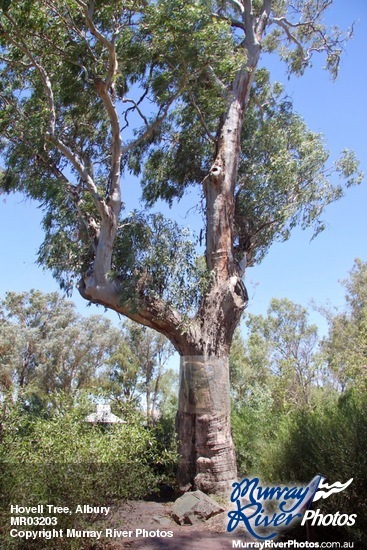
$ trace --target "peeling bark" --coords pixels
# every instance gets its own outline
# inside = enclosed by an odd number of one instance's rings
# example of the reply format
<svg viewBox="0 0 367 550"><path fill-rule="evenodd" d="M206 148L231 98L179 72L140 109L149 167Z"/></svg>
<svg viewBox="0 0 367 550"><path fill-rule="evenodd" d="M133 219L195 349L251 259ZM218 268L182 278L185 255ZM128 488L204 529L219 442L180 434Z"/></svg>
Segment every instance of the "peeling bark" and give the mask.
<svg viewBox="0 0 367 550"><path fill-rule="evenodd" d="M235 455L230 426L230 406L228 357L218 358L205 358L201 356L181 357L179 405L176 421L179 442L180 460L178 476L179 487L183 491L199 489L208 493L225 492L237 475Z"/></svg>

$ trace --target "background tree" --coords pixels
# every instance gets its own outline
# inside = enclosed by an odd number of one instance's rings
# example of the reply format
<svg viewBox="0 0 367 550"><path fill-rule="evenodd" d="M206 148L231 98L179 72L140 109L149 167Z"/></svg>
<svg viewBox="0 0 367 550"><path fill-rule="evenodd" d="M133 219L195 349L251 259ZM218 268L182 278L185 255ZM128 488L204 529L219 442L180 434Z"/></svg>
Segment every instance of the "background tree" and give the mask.
<svg viewBox="0 0 367 550"><path fill-rule="evenodd" d="M292 1L265 0L122 2L40 0L21 3L2 0L0 29L1 81L1 147L6 166L0 185L7 191L17 189L43 203L45 238L38 260L50 269L67 290L78 280L78 290L84 298L114 310L167 336L183 358L177 421L182 459L179 471L181 488L198 487L211 492L222 488L237 475L230 431L228 356L233 334L248 300L242 279L246 265L259 261L274 240L285 240L296 223L321 229L320 215L325 206L342 195L342 187L330 178L335 170L349 186L358 178L354 156L345 152L334 167L329 164L322 137L308 130L279 85L272 85L267 70L258 68L261 52L278 51L292 73L302 75L315 53L324 54L328 69L335 78L345 41L350 35L334 27L329 31L322 21L330 0ZM196 186L203 205L205 241L205 266L196 256L195 245L184 230L160 214L124 213L121 181L127 183L129 170L140 176L145 202L152 206L158 199L179 200L189 185Z"/></svg>
<svg viewBox="0 0 367 550"><path fill-rule="evenodd" d="M109 355L113 353L119 338L119 331L111 326L110 320L94 315L84 319L76 313L74 304L56 293L45 294L34 290L28 293L8 292L0 304L0 339L2 343L0 357L0 390L3 395L22 401L27 408L37 406L46 410L51 406L65 406L68 400L72 403L76 395L83 389L91 390L96 382L99 369L105 366ZM62 401L57 397L62 394Z"/></svg>
<svg viewBox="0 0 367 550"><path fill-rule="evenodd" d="M172 380L172 373L165 368L168 360L174 352L174 348L165 337L143 326L127 321L122 326L122 337L117 348L108 361L109 367L105 375L107 379L105 385L105 391L113 396L122 409L143 406L145 410L148 423L152 423L158 416L164 400L169 398L169 392L167 387L167 380Z"/></svg>
<svg viewBox="0 0 367 550"><path fill-rule="evenodd" d="M235 334L229 358L232 405L232 427L239 475L259 475L261 460L267 456L266 448L274 437L280 414L274 403L272 377L268 357L268 349L260 335L253 332L244 340L238 329Z"/></svg>
<svg viewBox="0 0 367 550"><path fill-rule="evenodd" d="M344 312L338 313L326 312L329 323L329 333L322 343L329 367L333 374L338 387L343 392L352 386L360 384L361 388L365 388L367 377L367 263L356 259L348 280L344 280L346 291L346 307Z"/></svg>
<svg viewBox="0 0 367 550"><path fill-rule="evenodd" d="M258 315L250 315L247 323L250 333L249 339L250 343L249 350L252 351L253 361L257 362L260 349L264 366L268 370L271 380L273 397L277 402L277 406L286 410L308 407L312 406L312 394L317 385L323 383L323 372L322 357L318 347L319 342L316 324L309 324L307 309L286 299L272 299L266 316Z"/></svg>
<svg viewBox="0 0 367 550"><path fill-rule="evenodd" d="M267 344L258 332L250 330L248 336L245 341L239 329L235 333L231 349L229 360L231 389L232 398L236 405L242 405L249 396L250 391L256 384L264 388L270 385L271 372L269 358L269 350Z"/></svg>
<svg viewBox="0 0 367 550"><path fill-rule="evenodd" d="M305 415L317 409L336 395L331 390L328 370L325 364L323 355L320 350L316 326L309 323L307 310L287 299L272 299L267 311L267 315L248 315L246 320L247 336L245 340L236 332L230 355L230 371L232 391L232 424L237 453L237 462L240 473L244 475L254 474L258 476L265 466L269 468L269 445L277 440L279 428L288 416L295 411L303 411Z"/></svg>

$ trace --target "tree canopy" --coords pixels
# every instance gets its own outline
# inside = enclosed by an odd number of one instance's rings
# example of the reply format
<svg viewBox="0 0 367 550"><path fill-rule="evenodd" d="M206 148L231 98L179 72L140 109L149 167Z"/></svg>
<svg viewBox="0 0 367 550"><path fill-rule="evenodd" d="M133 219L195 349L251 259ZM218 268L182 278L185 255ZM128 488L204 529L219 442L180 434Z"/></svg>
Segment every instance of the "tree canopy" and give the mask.
<svg viewBox="0 0 367 550"><path fill-rule="evenodd" d="M324 206L342 195L342 186L331 175L336 170L349 186L358 179L354 155L345 151L335 166L329 165L323 138L306 127L280 84L272 84L267 70L251 60L250 43L265 52L277 51L292 73L302 74L316 53L325 54L328 69L335 78L344 44L352 32L326 28L321 18L331 2L238 1L216 2L208 0L143 2L120 2L39 0L35 2L2 1L0 34L1 54L1 147L6 166L1 176L1 187L6 191L20 189L43 204L45 238L38 261L51 268L63 287L69 289L77 278L99 265L102 277L111 276L119 282L119 294L125 302L160 300L194 316L216 265L209 261L207 236L206 267L196 260L195 238L161 215L123 212L124 186L129 185L130 173L140 176L144 201L150 207L160 198L170 203L181 198L189 186L198 186L198 197L206 194L205 183L219 150L223 118L235 98L239 79L252 72L247 91L243 89L240 146L231 156L235 158L234 211L231 244L236 262L250 264L261 259L274 240L285 239L296 224L322 229L320 218ZM105 243L106 227L113 236Z"/></svg>

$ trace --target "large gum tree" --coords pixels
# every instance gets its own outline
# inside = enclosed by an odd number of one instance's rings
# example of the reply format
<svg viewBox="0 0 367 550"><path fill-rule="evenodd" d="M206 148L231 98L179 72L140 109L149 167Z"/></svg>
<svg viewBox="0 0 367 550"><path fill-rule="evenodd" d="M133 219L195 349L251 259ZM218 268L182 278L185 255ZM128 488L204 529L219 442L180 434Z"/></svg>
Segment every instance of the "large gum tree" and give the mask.
<svg viewBox="0 0 367 550"><path fill-rule="evenodd" d="M6 192L18 190L42 203L45 237L39 252L39 262L50 269L67 290L75 284L85 300L107 307L167 336L181 356L180 390L177 423L181 458L178 475L181 489L197 488L213 492L223 490L236 475L235 455L230 430L228 355L235 329L248 300L243 278L246 267L261 259L274 240L284 240L296 224L322 229L320 214L325 206L342 195L343 187L359 180L354 155L344 152L336 163L329 165L322 137L310 131L294 110L281 85L271 83L268 71L259 63L262 53L277 52L287 65L290 73L302 74L316 53L325 57L327 69L336 77L343 47L350 34L323 25L324 13L333 0L109 0L0 0L0 125L2 157L1 188ZM180 200L188 187L196 188L198 225L204 220L196 238L160 212L146 210L162 199L171 205ZM124 192L134 184L145 201L145 211L126 213Z"/></svg>

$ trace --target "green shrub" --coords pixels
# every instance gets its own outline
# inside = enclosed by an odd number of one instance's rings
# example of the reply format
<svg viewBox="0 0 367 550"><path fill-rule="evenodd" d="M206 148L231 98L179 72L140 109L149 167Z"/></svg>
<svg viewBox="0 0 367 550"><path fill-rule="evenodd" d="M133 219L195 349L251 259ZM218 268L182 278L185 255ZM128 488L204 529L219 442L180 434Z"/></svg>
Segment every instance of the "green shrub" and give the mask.
<svg viewBox="0 0 367 550"><path fill-rule="evenodd" d="M270 391L263 387L255 384L251 389L251 393L241 403L234 406L232 412L232 433L236 450L237 465L239 476L252 475L250 474L258 475L261 464L266 458L269 442L274 436L277 426L275 419L275 415L272 410L273 402Z"/></svg>
<svg viewBox="0 0 367 550"><path fill-rule="evenodd" d="M335 494L328 498L317 502L317 507L329 514L339 512L347 514L357 513L357 525L349 529L319 527L318 536L327 540L344 540L355 541L362 548L367 547L367 537L362 526L367 525L367 471L366 467L367 445L367 395L351 391L335 402L320 407L313 411L298 411L284 418L278 427L278 435L269 448L266 463L262 463L262 477L270 482L300 482L307 483L319 472L328 478L329 483L344 482L353 477L353 482L346 490Z"/></svg>
<svg viewBox="0 0 367 550"><path fill-rule="evenodd" d="M107 429L102 427L84 422L74 412L48 419L32 418L13 410L2 424L0 456L0 470L1 480L0 495L5 533L9 531L9 517L10 504L17 504L23 506L34 506L38 504L51 504L69 507L73 512L77 505L106 506L122 499L136 499L141 498L155 490L160 479L155 470L157 462L163 468L172 457L162 452L152 431L141 425L139 421L130 420L128 424L115 424ZM77 527L82 529L83 516L74 514L59 516L58 528Z"/></svg>

